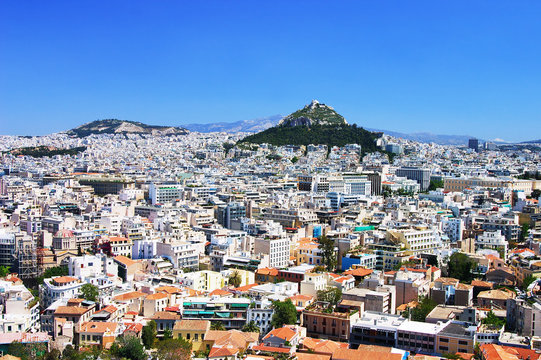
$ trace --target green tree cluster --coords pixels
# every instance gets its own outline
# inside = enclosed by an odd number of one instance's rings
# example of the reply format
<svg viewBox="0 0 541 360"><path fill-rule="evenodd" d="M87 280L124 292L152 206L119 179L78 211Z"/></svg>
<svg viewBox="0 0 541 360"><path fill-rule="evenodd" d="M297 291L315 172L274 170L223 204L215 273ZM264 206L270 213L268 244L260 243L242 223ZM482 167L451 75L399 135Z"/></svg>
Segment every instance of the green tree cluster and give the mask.
<svg viewBox="0 0 541 360"><path fill-rule="evenodd" d="M329 306L335 306L339 303L342 298L342 293L341 289L332 287L325 290L321 290L317 291L317 299L318 301L327 302L331 305Z"/></svg>
<svg viewBox="0 0 541 360"><path fill-rule="evenodd" d="M83 299L95 302L98 300L99 295L99 291L98 287L92 284L89 283L83 284L80 289L80 295Z"/></svg>
<svg viewBox="0 0 541 360"><path fill-rule="evenodd" d="M411 319L415 321L424 322L427 316L437 305L435 301L427 297L423 297L419 302L418 306L407 310L402 313L402 317L403 316L407 318L411 315Z"/></svg>
<svg viewBox="0 0 541 360"><path fill-rule="evenodd" d="M526 223L522 225L520 235L520 240L521 242L525 241L528 237L530 228L530 224Z"/></svg>
<svg viewBox="0 0 541 360"><path fill-rule="evenodd" d="M0 266L0 277L3 278L10 274L10 267L6 266Z"/></svg>
<svg viewBox="0 0 541 360"><path fill-rule="evenodd" d="M482 321L483 324L491 325L496 326L500 328L506 324L506 320L498 317L491 311L487 313L487 315Z"/></svg>
<svg viewBox="0 0 541 360"><path fill-rule="evenodd" d="M273 303L274 313L271 319L271 325L275 328L279 328L287 324L294 325L297 321L297 311L295 306L289 298L284 301L274 301Z"/></svg>
<svg viewBox="0 0 541 360"><path fill-rule="evenodd" d="M242 279L240 273L236 271L233 271L228 280L229 284L236 288L237 288L241 285L242 281Z"/></svg>
<svg viewBox="0 0 541 360"><path fill-rule="evenodd" d="M145 347L145 348L150 349L153 347L155 340L156 342L157 330L157 326L155 321L151 320L143 327L142 332L142 341Z"/></svg>
<svg viewBox="0 0 541 360"><path fill-rule="evenodd" d="M522 284L522 288L525 292L527 290L528 286L536 280L537 279L533 276L531 275L527 275L523 280Z"/></svg>
<svg viewBox="0 0 541 360"><path fill-rule="evenodd" d="M29 360L38 359L46 355L47 349L46 345L39 343L24 343L13 341L9 346L7 350L7 354L21 358L21 360Z"/></svg>
<svg viewBox="0 0 541 360"><path fill-rule="evenodd" d="M59 276L65 276L69 275L69 271L67 267L68 266L57 266L46 269L43 274L39 277L37 279L38 284L44 283L43 282L43 280L46 279Z"/></svg>
<svg viewBox="0 0 541 360"><path fill-rule="evenodd" d="M210 329L213 330L219 330L221 331L226 330L225 327L221 321L212 321L211 324Z"/></svg>
<svg viewBox="0 0 541 360"><path fill-rule="evenodd" d="M448 263L448 276L459 280L462 282L470 283L473 278L472 270L475 268L475 262L469 257L465 254L460 252L455 252L450 256Z"/></svg>
<svg viewBox="0 0 541 360"><path fill-rule="evenodd" d="M375 141L382 135L371 132L359 127L348 125L320 125L316 124L309 127L307 126L278 126L270 128L259 133L248 136L238 142L241 143L254 143L258 144L267 143L277 146L290 145L308 145L312 144L316 145L325 144L330 148L334 146L342 147L348 144L360 144L364 152L373 152L380 151L376 146Z"/></svg>
<svg viewBox="0 0 541 360"><path fill-rule="evenodd" d="M443 188L444 186L444 182L441 180L430 180L430 184L428 188L428 190L433 191L433 190L437 190L439 188Z"/></svg>
<svg viewBox="0 0 541 360"><path fill-rule="evenodd" d="M335 250L334 240L330 239L325 236L321 236L318 241L319 243L319 249L321 249L322 259L323 264L327 271L335 271L337 264L337 253Z"/></svg>
<svg viewBox="0 0 541 360"><path fill-rule="evenodd" d="M118 357L122 359L135 360L146 360L148 356L143 345L137 337L133 336L119 336L116 340L112 345L110 349L110 353L114 356Z"/></svg>
<svg viewBox="0 0 541 360"><path fill-rule="evenodd" d="M47 146L38 146L34 147L27 147L15 149L10 151L13 155L24 155L38 158L43 157L51 157L57 155L75 155L81 152L83 152L88 148L84 146L80 147L76 147L69 149L51 149Z"/></svg>
<svg viewBox="0 0 541 360"><path fill-rule="evenodd" d="M246 325L242 327L242 331L245 332L255 332L259 333L260 331L259 327L257 325L254 321L250 321L250 322L246 324Z"/></svg>
<svg viewBox="0 0 541 360"><path fill-rule="evenodd" d="M191 357L192 347L192 343L182 338L175 339L171 338L160 341L156 344L156 353L155 355L157 360L189 360Z"/></svg>

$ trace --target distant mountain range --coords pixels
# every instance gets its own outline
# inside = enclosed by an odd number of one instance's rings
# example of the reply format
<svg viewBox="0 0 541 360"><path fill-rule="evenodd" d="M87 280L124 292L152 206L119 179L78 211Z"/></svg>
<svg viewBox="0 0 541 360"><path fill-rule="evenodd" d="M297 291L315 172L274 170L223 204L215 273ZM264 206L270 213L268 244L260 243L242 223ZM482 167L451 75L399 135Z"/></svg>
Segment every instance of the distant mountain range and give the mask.
<svg viewBox="0 0 541 360"><path fill-rule="evenodd" d="M426 132L414 133L402 133L393 131L376 129L370 129L368 130L382 132L390 136L425 143L434 143L442 145L467 145L469 139L476 138L472 136L462 135L444 135L434 134ZM484 140L480 140L481 143Z"/></svg>
<svg viewBox="0 0 541 360"><path fill-rule="evenodd" d="M103 120L98 120L88 123L67 131L66 134L79 137L85 137L94 134L149 134L158 136L179 135L184 135L190 132L182 127L161 126L149 125L138 122L125 120L111 119L105 119Z"/></svg>
<svg viewBox="0 0 541 360"><path fill-rule="evenodd" d="M310 110L308 104L306 107L286 117L278 115L234 122L223 122L203 124L191 124L183 125L187 130L198 132L226 132L230 133L241 132L250 132L257 133L273 127L277 125L291 122L292 118L298 119L299 124L307 124L306 112ZM467 145L468 141L473 136L461 135L439 135L426 132L410 134L387 130L367 128L367 130L384 133L391 136L426 143L432 142L443 145ZM325 121L345 121L345 119L339 115L335 119L330 112L330 116L324 117ZM333 110L330 106L328 110ZM321 110L327 111L326 108Z"/></svg>
<svg viewBox="0 0 541 360"><path fill-rule="evenodd" d="M233 122L223 122L203 124L188 124L182 126L191 131L205 133L212 132L225 132L229 133L244 132L259 132L265 130L278 124L283 117L283 115L273 115L271 116Z"/></svg>
<svg viewBox="0 0 541 360"><path fill-rule="evenodd" d="M226 132L231 133L242 132L257 133L276 126L285 124L294 125L311 125L312 118L319 119L316 123L321 124L326 122L330 124L347 123L343 117L335 112L331 107L317 103L320 107L315 104L310 104L286 117L277 114L271 116L233 122L223 122L203 124L187 124L180 127L149 125L139 122L125 120L111 119L97 120L66 131L67 135L83 137L93 134L151 134L161 136L186 134L190 131L207 133L212 132ZM451 135L433 134L428 132L410 133L403 133L394 131L370 128L365 129L374 132L382 132L390 136L426 143L433 143L444 145L466 145L473 136L463 135ZM541 144L541 139L536 140L524 141L518 144ZM509 144L502 141L492 141L498 144Z"/></svg>

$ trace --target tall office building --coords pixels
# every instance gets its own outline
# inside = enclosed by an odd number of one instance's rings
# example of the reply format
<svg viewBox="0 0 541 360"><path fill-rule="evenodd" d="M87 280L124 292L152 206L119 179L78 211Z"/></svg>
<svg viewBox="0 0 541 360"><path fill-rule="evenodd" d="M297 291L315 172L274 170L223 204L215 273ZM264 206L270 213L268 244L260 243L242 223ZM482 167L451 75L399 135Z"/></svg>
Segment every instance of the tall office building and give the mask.
<svg viewBox="0 0 541 360"><path fill-rule="evenodd" d="M232 202L228 204L220 206L216 209L216 216L218 223L225 227L229 229L231 228L231 220L237 220L241 218L246 217L246 207L244 204L237 202Z"/></svg>
<svg viewBox="0 0 541 360"><path fill-rule="evenodd" d="M471 138L473 139L469 139L468 143L468 147L471 149L472 149L477 152L479 151L479 140L475 138Z"/></svg>
<svg viewBox="0 0 541 360"><path fill-rule="evenodd" d="M408 179L417 181L420 186L420 190L423 191L427 190L430 184L430 170L416 167L402 167L396 170L396 176L406 177Z"/></svg>

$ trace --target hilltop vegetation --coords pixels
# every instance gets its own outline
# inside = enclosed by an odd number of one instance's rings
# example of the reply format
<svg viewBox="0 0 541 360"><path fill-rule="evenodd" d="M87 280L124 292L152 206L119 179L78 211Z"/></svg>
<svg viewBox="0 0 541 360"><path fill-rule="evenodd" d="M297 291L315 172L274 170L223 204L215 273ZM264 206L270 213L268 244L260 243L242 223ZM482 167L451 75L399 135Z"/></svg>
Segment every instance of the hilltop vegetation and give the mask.
<svg viewBox="0 0 541 360"><path fill-rule="evenodd" d="M374 141L382 135L370 132L362 128L358 127L355 124L338 126L330 125L314 125L310 127L306 126L284 127L280 126L271 128L259 133L248 136L239 141L239 143L253 143L257 144L268 143L276 146L291 145L326 145L330 147L337 146L342 147L348 144L360 144L364 152L372 152L379 151Z"/></svg>
<svg viewBox="0 0 541 360"><path fill-rule="evenodd" d="M47 146L38 146L34 147L26 147L13 149L7 152L13 155L24 155L33 157L37 158L44 157L51 157L57 155L75 155L81 152L83 152L88 148L84 146L80 147L76 147L68 149L63 149Z"/></svg>
<svg viewBox="0 0 541 360"><path fill-rule="evenodd" d="M329 147L337 146L342 147L348 144L357 144L361 145L363 152L374 152L379 150L376 146L375 142L381 135L381 133L370 132L355 124L349 125L344 118L331 107L320 103L315 100L312 103L284 118L279 125L246 137L239 141L238 144L247 143L261 144L266 143L277 146L290 145L326 145Z"/></svg>

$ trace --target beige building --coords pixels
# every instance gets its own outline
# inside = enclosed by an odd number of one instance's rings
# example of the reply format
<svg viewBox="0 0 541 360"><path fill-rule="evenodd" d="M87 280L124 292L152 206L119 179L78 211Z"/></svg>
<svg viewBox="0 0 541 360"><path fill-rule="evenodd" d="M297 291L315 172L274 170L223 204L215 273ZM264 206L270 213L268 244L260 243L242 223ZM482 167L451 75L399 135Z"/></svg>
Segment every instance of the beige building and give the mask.
<svg viewBox="0 0 541 360"><path fill-rule="evenodd" d="M530 180L523 180L508 178L490 178L470 177L468 178L465 177L461 178L444 178L444 191L458 192L462 192L464 189L477 187L486 188L508 188L512 190L523 191L528 195L531 193L534 186L534 181Z"/></svg>

